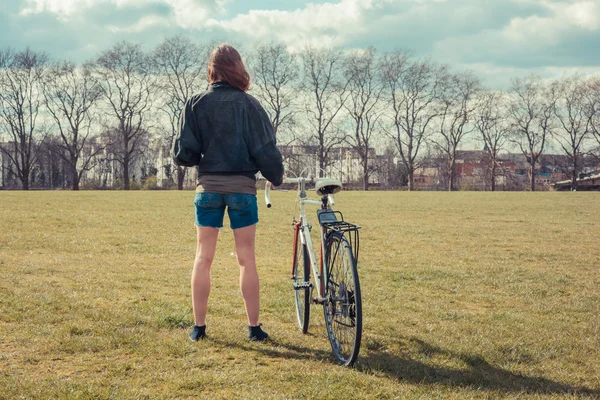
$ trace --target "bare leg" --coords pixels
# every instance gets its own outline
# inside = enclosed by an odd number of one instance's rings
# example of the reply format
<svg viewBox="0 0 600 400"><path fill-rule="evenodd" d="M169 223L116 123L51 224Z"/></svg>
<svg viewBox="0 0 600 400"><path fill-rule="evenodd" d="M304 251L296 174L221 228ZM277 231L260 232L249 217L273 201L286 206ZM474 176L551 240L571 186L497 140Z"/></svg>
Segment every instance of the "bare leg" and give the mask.
<svg viewBox="0 0 600 400"><path fill-rule="evenodd" d="M197 227L197 249L191 278L193 310L194 314L195 325L200 326L205 325L208 299L210 291L210 270L215 253L218 234L218 229L210 227Z"/></svg>
<svg viewBox="0 0 600 400"><path fill-rule="evenodd" d="M240 287L244 300L249 326L257 326L259 318L259 280L256 267L255 254L255 240L256 224L246 227L233 230L236 247L237 257L240 268Z"/></svg>

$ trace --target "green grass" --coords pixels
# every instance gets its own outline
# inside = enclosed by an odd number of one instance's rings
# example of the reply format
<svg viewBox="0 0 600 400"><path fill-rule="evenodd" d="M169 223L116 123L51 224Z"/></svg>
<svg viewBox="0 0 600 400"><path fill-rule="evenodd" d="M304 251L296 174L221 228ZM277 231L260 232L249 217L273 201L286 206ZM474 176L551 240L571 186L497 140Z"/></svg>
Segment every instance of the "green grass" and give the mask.
<svg viewBox="0 0 600 400"><path fill-rule="evenodd" d="M362 225L359 269L363 296L364 327L363 346L355 369L336 367L326 335L321 307L313 306L309 334L303 336L296 325L290 280L291 226L294 192L273 193L274 208L266 210L261 199L257 251L261 281L261 320L273 339L268 344L248 343L245 338L247 331L230 228L222 229L212 272L213 279L208 318L210 340L192 344L186 337L193 322L190 301L189 277L195 249L192 192L0 192L0 399L32 398L57 399L252 398L428 398L439 399L522 398L600 398L600 193L473 193L341 192L336 199L347 220Z"/></svg>

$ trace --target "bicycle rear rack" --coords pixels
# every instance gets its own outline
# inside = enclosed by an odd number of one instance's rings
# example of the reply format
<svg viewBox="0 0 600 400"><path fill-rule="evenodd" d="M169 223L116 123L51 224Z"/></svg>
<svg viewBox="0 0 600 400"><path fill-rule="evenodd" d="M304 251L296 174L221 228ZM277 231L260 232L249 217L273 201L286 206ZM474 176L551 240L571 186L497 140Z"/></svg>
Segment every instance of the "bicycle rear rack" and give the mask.
<svg viewBox="0 0 600 400"><path fill-rule="evenodd" d="M332 232L338 232L345 236L349 242L355 261L358 266L359 242L359 235L358 230L361 229L361 226L344 221L343 215L340 211L328 210L317 210L317 213L319 224L327 229L327 236Z"/></svg>

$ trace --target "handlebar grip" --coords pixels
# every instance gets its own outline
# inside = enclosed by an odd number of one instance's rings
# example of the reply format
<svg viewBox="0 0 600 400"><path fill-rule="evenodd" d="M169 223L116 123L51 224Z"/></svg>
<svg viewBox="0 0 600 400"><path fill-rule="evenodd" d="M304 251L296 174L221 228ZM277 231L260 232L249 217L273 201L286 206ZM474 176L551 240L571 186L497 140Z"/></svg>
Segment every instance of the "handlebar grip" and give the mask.
<svg viewBox="0 0 600 400"><path fill-rule="evenodd" d="M270 182L267 181L265 185L265 200L267 207L267 208L271 208L272 205L270 199L270 194L271 186Z"/></svg>

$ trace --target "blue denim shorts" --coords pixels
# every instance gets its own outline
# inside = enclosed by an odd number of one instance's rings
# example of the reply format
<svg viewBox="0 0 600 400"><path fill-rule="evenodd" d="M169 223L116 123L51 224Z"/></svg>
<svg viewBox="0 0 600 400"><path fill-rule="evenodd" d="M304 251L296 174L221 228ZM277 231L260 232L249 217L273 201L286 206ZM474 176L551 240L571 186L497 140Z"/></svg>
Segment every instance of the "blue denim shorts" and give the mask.
<svg viewBox="0 0 600 400"><path fill-rule="evenodd" d="M231 230L245 227L258 223L258 209L256 196L248 194L223 194L207 192L201 193L197 193L194 201L197 226L219 228L223 227L224 212L227 207Z"/></svg>

